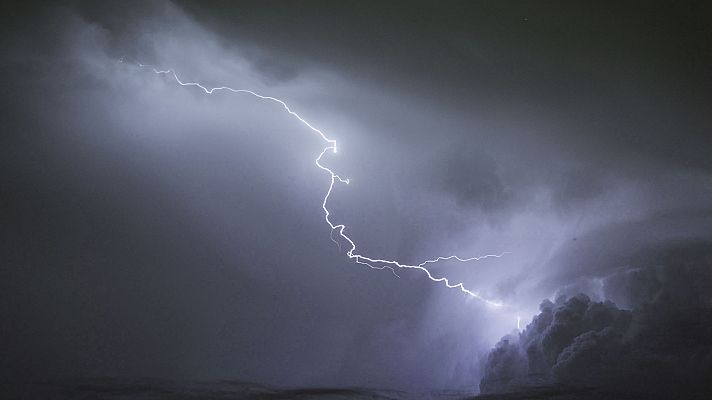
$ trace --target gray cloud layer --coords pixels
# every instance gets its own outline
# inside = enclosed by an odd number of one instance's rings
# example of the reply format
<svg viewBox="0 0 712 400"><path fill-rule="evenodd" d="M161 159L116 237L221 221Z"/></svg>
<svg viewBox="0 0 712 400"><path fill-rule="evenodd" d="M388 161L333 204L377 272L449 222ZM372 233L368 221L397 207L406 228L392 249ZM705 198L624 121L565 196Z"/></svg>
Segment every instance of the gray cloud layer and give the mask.
<svg viewBox="0 0 712 400"><path fill-rule="evenodd" d="M658 8L611 4L606 8L568 4L454 3L450 6L313 2L295 4L175 2L105 4L79 1L59 5L4 6L0 77L3 89L0 182L2 186L2 317L8 342L1 366L8 376L103 375L119 376L236 377L290 385L363 385L397 387L473 387L481 376L478 356L516 324L516 317L534 315L539 300L556 292L577 293L582 286L597 300L612 298L620 307L638 307L638 301L599 283L624 266L646 268L672 244L701 243L712 238L709 115L709 8L705 4L671 5ZM336 191L331 207L366 253L413 262L436 255L512 252L505 258L467 265L442 265L436 270L508 305L496 312L406 272L400 280L347 263L328 239L319 206L326 179L312 164L319 140L271 105L240 96L205 96L119 61L121 57L175 68L188 80L245 87L284 98L310 121L339 140L343 151L330 162L354 182Z"/></svg>

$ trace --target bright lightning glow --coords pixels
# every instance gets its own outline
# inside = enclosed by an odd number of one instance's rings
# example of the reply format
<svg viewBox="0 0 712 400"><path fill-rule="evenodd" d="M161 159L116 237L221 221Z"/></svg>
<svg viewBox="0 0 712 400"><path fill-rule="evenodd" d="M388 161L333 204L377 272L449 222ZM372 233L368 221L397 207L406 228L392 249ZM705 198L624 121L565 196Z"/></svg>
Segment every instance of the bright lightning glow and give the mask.
<svg viewBox="0 0 712 400"><path fill-rule="evenodd" d="M160 70L153 66L138 63L138 67L152 70L155 74L171 76L180 86L195 86L207 94L212 94L217 91L229 91L235 93L245 93L263 100L271 101L278 104L288 113L320 137L326 144L324 148L314 160L316 166L325 172L330 176L330 182L322 203L325 221L331 229L330 238L341 249L341 243L335 239L333 234L335 230L343 241L348 242L349 248L346 255L356 263L378 270L388 269L397 277L396 269L413 269L423 271L432 282L443 283L447 288L456 289L493 307L503 307L502 303L482 296L477 292L466 288L462 282L452 283L445 277L436 277L424 266L447 260L454 260L462 262L478 261L487 258L499 258L508 253L490 254L476 257L462 258L455 255L443 256L414 265L403 264L394 260L376 259L365 256L356 252L356 243L344 232L346 227L344 224L333 224L327 204L336 182L349 184L350 180L343 178L321 163L326 151L337 152L336 141L328 137L320 130L313 126L295 112L283 101L277 98L263 95L247 89L236 89L226 86L208 88L199 83L193 82L188 82L181 80L173 69ZM125 62L122 58L119 62ZM519 327L519 318L517 322Z"/></svg>

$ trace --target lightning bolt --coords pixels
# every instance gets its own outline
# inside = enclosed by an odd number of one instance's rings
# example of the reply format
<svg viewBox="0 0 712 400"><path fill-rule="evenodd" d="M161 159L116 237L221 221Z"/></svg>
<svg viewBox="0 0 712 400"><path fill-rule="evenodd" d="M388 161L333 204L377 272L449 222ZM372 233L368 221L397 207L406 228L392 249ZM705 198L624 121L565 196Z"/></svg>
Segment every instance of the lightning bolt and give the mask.
<svg viewBox="0 0 712 400"><path fill-rule="evenodd" d="M218 91L247 94L263 100L274 102L280 106L288 113L318 136L325 142L325 146L314 161L316 166L328 174L331 180L321 205L324 213L324 219L330 230L330 239L341 249L341 244L334 237L334 232L349 245L346 255L357 264L380 270L388 269L397 277L396 269L414 269L425 273L428 279L434 282L443 284L448 288L458 290L467 295L494 307L502 307L503 303L481 296L478 291L467 289L462 282L452 283L448 278L434 276L426 266L448 260L454 260L463 263L477 261L488 258L499 258L509 253L489 254L475 257L463 258L455 255L443 256L421 262L415 265L404 264L394 260L371 258L356 252L356 244L345 232L346 226L342 224L335 224L331 219L331 214L327 204L336 183L350 184L349 179L343 178L329 168L322 164L322 159L327 152L337 153L337 145L336 140L330 138L323 132L308 122L302 117L291 109L283 100L270 96L266 96L247 89L236 89L226 86L208 87L196 82L182 81L174 69L159 69L151 65L136 63L142 69L148 69L159 75L166 75L173 78L180 86L189 87L197 87L207 94L212 94ZM123 58L118 61L125 62Z"/></svg>

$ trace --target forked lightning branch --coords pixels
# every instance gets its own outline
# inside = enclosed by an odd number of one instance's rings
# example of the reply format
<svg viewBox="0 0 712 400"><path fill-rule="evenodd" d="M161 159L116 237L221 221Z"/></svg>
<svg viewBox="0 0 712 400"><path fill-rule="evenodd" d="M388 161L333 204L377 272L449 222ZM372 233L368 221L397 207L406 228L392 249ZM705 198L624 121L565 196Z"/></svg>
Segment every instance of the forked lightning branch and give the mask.
<svg viewBox="0 0 712 400"><path fill-rule="evenodd" d="M329 227L331 240L341 247L339 241L333 238L336 231L341 241L348 243L347 257L356 263L374 269L387 269L397 276L397 269L411 269L420 271L426 275L429 280L442 284L448 288L458 290L491 306L498 307L504 306L501 302L486 298L477 291L466 288L462 282L453 283L447 278L433 275L426 265L433 264L443 261L452 260L460 262L473 262L488 258L499 258L507 253L497 254L490 254L474 257L463 258L456 255L441 256L413 265L406 264L393 260L372 258L358 253L356 243L345 233L346 225L333 222L328 203L332 192L337 182L341 184L350 184L349 179L345 179L326 166L322 162L326 154L332 154L338 151L336 140L330 138L291 109L283 100L270 96L266 96L247 89L237 89L226 86L214 87L208 87L196 82L183 81L173 69L159 69L154 66L136 63L142 69L148 69L156 74L169 76L178 84L185 87L197 87L206 94L212 94L218 91L227 91L238 94L246 94L262 100L273 102L322 139L325 146L314 160L315 165L329 175L330 181L321 205L324 213L324 220Z"/></svg>

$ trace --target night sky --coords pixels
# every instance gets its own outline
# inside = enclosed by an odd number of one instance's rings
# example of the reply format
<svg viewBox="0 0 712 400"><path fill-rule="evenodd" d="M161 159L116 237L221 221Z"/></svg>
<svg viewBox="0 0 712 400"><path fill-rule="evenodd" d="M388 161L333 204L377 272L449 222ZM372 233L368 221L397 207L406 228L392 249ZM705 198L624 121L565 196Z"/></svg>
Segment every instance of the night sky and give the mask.
<svg viewBox="0 0 712 400"><path fill-rule="evenodd" d="M5 3L0 6L0 124L0 382L11 386L79 379L159 379L172 382L235 380L292 388L321 387L500 393L542 387L570 387L685 398L710 398L712 369L712 8L707 2L377 2L365 1L115 2ZM230 92L203 93L138 64L174 69L183 80L250 90L284 100L300 116L338 142L339 151L324 161L351 184L335 186L328 208L364 255L412 263L452 254L467 257L504 253L502 257L464 263L448 261L428 266L432 271L504 305L497 308L433 281L418 270L373 270L353 262L330 239L321 204L330 180L313 162L325 143L277 104Z"/></svg>

